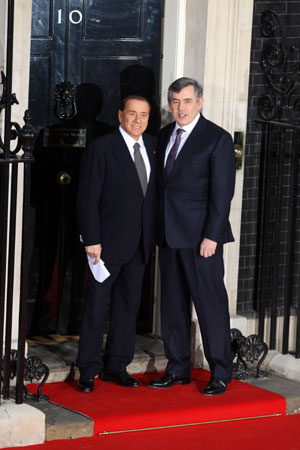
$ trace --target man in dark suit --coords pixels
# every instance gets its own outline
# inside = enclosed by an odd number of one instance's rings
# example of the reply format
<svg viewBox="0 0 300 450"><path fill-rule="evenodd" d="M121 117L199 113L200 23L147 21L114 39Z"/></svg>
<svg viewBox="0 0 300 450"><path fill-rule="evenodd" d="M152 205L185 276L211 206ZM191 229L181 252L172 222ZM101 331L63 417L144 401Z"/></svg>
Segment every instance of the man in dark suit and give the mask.
<svg viewBox="0 0 300 450"><path fill-rule="evenodd" d="M153 237L155 178L155 169L154 158L156 139L144 133L147 127L150 111L150 106L147 100L138 96L130 96L123 101L119 113L120 129L94 140L82 156L78 201L78 213L79 227L87 255L95 259L93 264L99 264L100 256L111 275L102 283L96 280L89 268L77 361L80 372L78 390L85 392L92 392L94 387L94 377L101 372L103 381L111 381L126 387L138 387L138 381L127 373L126 366L132 361L134 354L137 315L139 309L143 276L146 263L149 257ZM110 298L110 323L104 358L101 357L105 312Z"/></svg>
<svg viewBox="0 0 300 450"><path fill-rule="evenodd" d="M158 149L158 216L157 239L159 247L161 278L161 309L162 335L168 364L165 373L161 378L153 380L149 386L155 388L167 388L176 384L186 384L190 382L190 333L191 329L190 300L192 296L200 326L205 355L211 369L211 379L204 392L207 396L225 393L232 376L232 366L228 299L224 284L223 244L234 240L228 218L231 200L234 194L235 172L235 163L233 143L230 135L224 130L206 119L200 113L203 101L202 88L195 80L185 77L172 82L168 94L168 102L175 121L160 131Z"/></svg>

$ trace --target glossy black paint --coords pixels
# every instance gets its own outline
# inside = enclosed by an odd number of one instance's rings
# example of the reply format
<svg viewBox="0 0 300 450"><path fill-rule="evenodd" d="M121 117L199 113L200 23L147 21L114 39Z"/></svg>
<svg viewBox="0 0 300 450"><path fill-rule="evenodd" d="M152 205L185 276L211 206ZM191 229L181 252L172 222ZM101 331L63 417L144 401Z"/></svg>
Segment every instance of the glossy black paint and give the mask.
<svg viewBox="0 0 300 450"><path fill-rule="evenodd" d="M87 130L87 141L100 134L104 134L119 125L117 113L121 98L135 93L149 98L152 111L147 132L154 134L158 132L160 125L158 102L160 65L160 37L162 4L160 0L32 0L32 24L30 90L29 104L32 111L34 126L41 132L35 146L35 163L33 168L32 193L32 252L29 285L29 310L28 333L79 333L80 316L82 307L86 258L79 240L79 234L76 224L76 199L80 158L84 147L51 146L45 144L44 128L56 135L61 131L63 137L69 129ZM65 80L77 86L77 116L71 120L60 121L55 114L55 87ZM154 269L155 256L154 251L145 275L142 306L139 318L139 330L150 331L152 324ZM66 173L71 181L61 186L57 181L60 173Z"/></svg>
<svg viewBox="0 0 300 450"><path fill-rule="evenodd" d="M125 93L144 93L158 105L160 62L161 15L162 11L161 0L32 0L32 27L30 89L30 106L34 119L35 128L40 129L57 121L53 115L54 103L53 95L56 84L66 80L75 84L92 83L100 87L103 93L103 107L99 119L113 126L117 126L117 111L121 95ZM132 70L130 76L123 73L130 65ZM141 70L135 65L144 66Z"/></svg>

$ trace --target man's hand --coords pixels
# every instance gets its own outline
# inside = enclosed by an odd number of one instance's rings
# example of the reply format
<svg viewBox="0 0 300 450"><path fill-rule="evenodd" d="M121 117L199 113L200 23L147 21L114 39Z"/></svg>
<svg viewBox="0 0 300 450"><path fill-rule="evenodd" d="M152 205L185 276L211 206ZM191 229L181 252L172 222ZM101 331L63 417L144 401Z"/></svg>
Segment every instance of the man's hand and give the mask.
<svg viewBox="0 0 300 450"><path fill-rule="evenodd" d="M213 256L215 253L217 245L217 242L211 240L206 238L204 238L201 243L200 248L200 256L204 257L205 258Z"/></svg>
<svg viewBox="0 0 300 450"><path fill-rule="evenodd" d="M90 256L91 258L95 258L95 260L93 264L96 265L100 260L102 249L101 245L99 244L96 245L88 246L85 247L85 251L89 257Z"/></svg>

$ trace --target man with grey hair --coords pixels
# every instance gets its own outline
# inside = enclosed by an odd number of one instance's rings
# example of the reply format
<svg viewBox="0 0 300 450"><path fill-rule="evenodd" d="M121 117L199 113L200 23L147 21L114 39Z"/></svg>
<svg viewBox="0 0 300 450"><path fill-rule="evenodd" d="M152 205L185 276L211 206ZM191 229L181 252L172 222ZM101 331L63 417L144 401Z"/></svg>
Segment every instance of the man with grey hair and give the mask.
<svg viewBox="0 0 300 450"><path fill-rule="evenodd" d="M229 221L230 204L234 193L235 175L235 159L232 138L225 130L207 120L200 113L203 103L202 88L197 81L190 78L183 77L175 81L170 85L168 93L168 103L175 121L161 130L157 152L158 160L158 215L157 238L159 248L161 279L161 309L162 335L168 364L164 376L150 382L149 386L155 388L167 388L177 384L190 384L190 334L191 330L190 299L193 299L200 327L205 355L211 369L211 378L204 391L204 395L215 395L225 393L232 376L232 366L230 328L227 293L224 284L223 244L234 240Z"/></svg>

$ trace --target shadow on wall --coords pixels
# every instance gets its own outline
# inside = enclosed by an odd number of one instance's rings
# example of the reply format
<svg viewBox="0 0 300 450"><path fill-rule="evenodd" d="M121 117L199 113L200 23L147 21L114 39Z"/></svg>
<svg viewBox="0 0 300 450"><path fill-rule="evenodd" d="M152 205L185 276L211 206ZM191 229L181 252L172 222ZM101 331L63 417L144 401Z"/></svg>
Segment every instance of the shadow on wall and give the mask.
<svg viewBox="0 0 300 450"><path fill-rule="evenodd" d="M80 327L80 321L86 277L86 256L82 245L79 240L79 232L77 228L76 211L76 201L79 177L80 158L89 142L96 137L108 133L114 129L107 124L96 119L103 105L103 93L99 86L85 82L77 87L76 96L76 104L77 112L76 116L68 120L62 120L57 124L50 125L46 128L41 130L35 144L34 153L35 161L32 168L32 187L31 192L32 214L32 252L29 275L28 310L28 334L71 333L78 334Z"/></svg>
<svg viewBox="0 0 300 450"><path fill-rule="evenodd" d="M174 122L174 119L171 112L170 111L163 108L161 110L161 126L163 127L167 125L172 122Z"/></svg>

